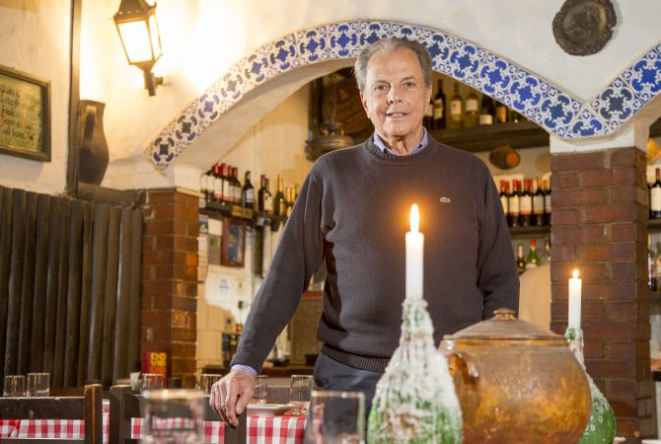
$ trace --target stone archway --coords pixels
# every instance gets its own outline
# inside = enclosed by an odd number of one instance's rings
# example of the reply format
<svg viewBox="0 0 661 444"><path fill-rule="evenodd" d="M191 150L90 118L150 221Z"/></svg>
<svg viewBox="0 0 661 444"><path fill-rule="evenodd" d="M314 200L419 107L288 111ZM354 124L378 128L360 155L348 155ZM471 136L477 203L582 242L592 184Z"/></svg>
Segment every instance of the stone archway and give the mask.
<svg viewBox="0 0 661 444"><path fill-rule="evenodd" d="M391 36L404 37L417 40L426 46L432 56L433 69L475 88L515 109L550 132L564 139L573 139L609 135L616 131L658 93L661 88L661 45L656 46L633 63L595 97L582 101L563 91L521 66L459 37L427 28L387 21L352 21L329 24L294 32L264 45L235 64L164 128L161 132L144 150L144 154L158 170L165 171L204 131L255 89L272 79L305 67L323 62L353 59L364 46L374 41Z"/></svg>

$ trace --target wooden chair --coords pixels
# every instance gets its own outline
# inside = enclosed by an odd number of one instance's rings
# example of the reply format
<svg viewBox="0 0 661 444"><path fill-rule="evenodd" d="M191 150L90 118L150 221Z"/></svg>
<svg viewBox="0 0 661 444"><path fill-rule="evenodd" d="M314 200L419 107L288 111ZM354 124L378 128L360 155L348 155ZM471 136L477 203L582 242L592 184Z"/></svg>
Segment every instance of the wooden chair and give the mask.
<svg viewBox="0 0 661 444"><path fill-rule="evenodd" d="M118 385L110 388L110 429L109 442L121 444L134 443L138 443L139 440L131 439L131 418L144 417L144 409L140 408L145 399L140 395L133 393L131 386L125 385ZM236 428L226 424L224 439L224 444L242 444L246 443L247 431L246 433L247 415L245 411L239 417L239 424ZM207 395L204 402L205 408L204 421L222 421L222 417L212 410L208 404L209 398Z"/></svg>
<svg viewBox="0 0 661 444"><path fill-rule="evenodd" d="M84 439L75 439L69 440L61 439L31 438L8 438L0 439L0 443L13 444L21 444L47 441L49 442L57 442L96 444L102 444L102 386L97 384L84 386L84 396L25 398L0 398L0 419L34 420L41 419L84 420Z"/></svg>

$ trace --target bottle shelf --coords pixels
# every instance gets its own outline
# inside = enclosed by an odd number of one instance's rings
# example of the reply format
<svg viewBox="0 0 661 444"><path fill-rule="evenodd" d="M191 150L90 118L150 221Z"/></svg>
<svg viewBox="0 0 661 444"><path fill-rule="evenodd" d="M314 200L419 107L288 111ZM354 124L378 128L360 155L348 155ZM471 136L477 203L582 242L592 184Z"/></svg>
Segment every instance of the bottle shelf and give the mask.
<svg viewBox="0 0 661 444"><path fill-rule="evenodd" d="M527 227L509 227L510 236L511 238L520 237L532 237L538 235L550 235L551 226L529 226Z"/></svg>
<svg viewBox="0 0 661 444"><path fill-rule="evenodd" d="M661 231L661 219L649 219L648 224L648 231L657 232Z"/></svg>
<svg viewBox="0 0 661 444"><path fill-rule="evenodd" d="M213 218L232 217L246 220L252 226L257 226L261 227L270 226L274 232L277 230L280 224L286 222L287 216L268 215L251 209L225 202L207 202L204 207L199 209L199 213Z"/></svg>
<svg viewBox="0 0 661 444"><path fill-rule="evenodd" d="M525 121L516 123L512 122L455 129L433 130L429 133L437 140L455 148L471 152L489 151L506 143L515 149L519 149L549 146L549 133L533 122Z"/></svg>

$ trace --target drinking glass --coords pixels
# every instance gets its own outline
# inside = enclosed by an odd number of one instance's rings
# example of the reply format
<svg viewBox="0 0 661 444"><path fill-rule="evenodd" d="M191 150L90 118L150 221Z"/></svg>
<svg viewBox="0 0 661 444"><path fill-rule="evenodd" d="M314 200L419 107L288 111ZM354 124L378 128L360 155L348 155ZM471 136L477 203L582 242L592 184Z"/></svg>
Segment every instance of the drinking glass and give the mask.
<svg viewBox="0 0 661 444"><path fill-rule="evenodd" d="M311 397L311 393L314 387L314 380L312 375L291 375L290 396L290 402L294 407L291 413L294 416L304 416L307 412L307 407Z"/></svg>
<svg viewBox="0 0 661 444"><path fill-rule="evenodd" d="M263 404L267 403L268 397L268 379L266 375L259 375L256 379L255 391L252 398L251 402L257 404Z"/></svg>
<svg viewBox="0 0 661 444"><path fill-rule="evenodd" d="M28 373L27 378L27 397L45 397L49 396L50 380L50 373Z"/></svg>
<svg viewBox="0 0 661 444"><path fill-rule="evenodd" d="M309 434L312 444L364 444L364 436L365 432L364 421L365 398L363 392L345 391L319 391L315 390L312 394L312 399L310 405L310 429Z"/></svg>
<svg viewBox="0 0 661 444"><path fill-rule="evenodd" d="M201 390L172 389L144 390L145 405L144 432L141 442L151 444L179 444L202 443L204 438L204 426L205 396Z"/></svg>
<svg viewBox="0 0 661 444"><path fill-rule="evenodd" d="M6 375L4 378L4 382L3 397L25 397L26 393L26 379L24 375Z"/></svg>
<svg viewBox="0 0 661 444"><path fill-rule="evenodd" d="M142 391L148 390L163 389L163 375L159 374L146 373L142 375Z"/></svg>
<svg viewBox="0 0 661 444"><path fill-rule="evenodd" d="M213 384L220 380L223 376L219 374L201 374L200 377L199 387L206 395L210 395Z"/></svg>

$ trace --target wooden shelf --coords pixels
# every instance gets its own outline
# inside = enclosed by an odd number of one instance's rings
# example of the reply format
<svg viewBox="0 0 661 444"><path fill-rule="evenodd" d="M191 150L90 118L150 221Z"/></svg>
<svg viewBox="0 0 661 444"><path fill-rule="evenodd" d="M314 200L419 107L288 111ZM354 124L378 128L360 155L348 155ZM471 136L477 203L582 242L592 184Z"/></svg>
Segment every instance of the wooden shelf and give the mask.
<svg viewBox="0 0 661 444"><path fill-rule="evenodd" d="M430 131L431 135L437 140L455 148L471 152L489 151L506 143L515 149L519 149L549 146L549 134L535 123L528 121L517 123L510 122L501 124L486 125L468 128L437 130Z"/></svg>
<svg viewBox="0 0 661 444"><path fill-rule="evenodd" d="M648 224L648 231L651 231L656 232L661 231L661 219L649 219Z"/></svg>
<svg viewBox="0 0 661 444"><path fill-rule="evenodd" d="M533 237L537 235L550 235L550 226L530 226L526 227L509 227L510 235L512 238L519 237Z"/></svg>

